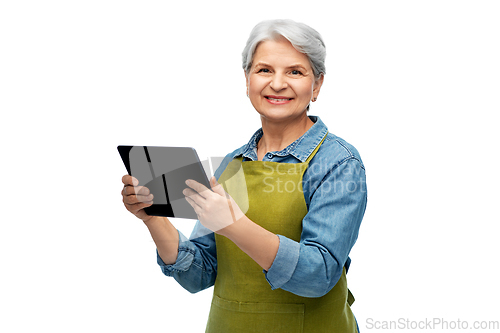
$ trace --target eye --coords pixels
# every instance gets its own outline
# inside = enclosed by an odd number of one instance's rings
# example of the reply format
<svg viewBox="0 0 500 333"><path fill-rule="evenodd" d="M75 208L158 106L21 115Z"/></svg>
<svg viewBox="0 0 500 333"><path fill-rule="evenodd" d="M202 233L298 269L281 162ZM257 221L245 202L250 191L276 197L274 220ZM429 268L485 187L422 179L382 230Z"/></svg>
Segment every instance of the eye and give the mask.
<svg viewBox="0 0 500 333"><path fill-rule="evenodd" d="M262 68L258 70L257 73L269 73L270 71L270 70L266 68Z"/></svg>
<svg viewBox="0 0 500 333"><path fill-rule="evenodd" d="M302 72L298 70L292 70L291 73L293 75L302 75Z"/></svg>

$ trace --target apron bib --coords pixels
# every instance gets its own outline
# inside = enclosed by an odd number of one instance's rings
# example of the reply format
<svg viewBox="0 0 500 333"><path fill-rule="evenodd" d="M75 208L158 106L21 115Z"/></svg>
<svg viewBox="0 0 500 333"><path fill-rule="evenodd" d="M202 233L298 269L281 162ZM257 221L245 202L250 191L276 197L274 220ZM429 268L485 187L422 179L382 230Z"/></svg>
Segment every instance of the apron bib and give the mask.
<svg viewBox="0 0 500 333"><path fill-rule="evenodd" d="M311 332L318 333L335 332L342 333L357 332L355 320L350 308L353 300L347 286L345 267L338 282L331 291L322 297L314 298L302 297L281 289L272 290L264 275L260 266L226 237L215 234L217 257L217 275L214 287L214 293L206 329L206 333L239 333L250 332L254 333L267 332L294 333ZM310 161L321 145L322 141L305 162L296 164L264 161L250 161L242 162L242 157L233 159L228 165L218 181L233 198L243 211L248 207L246 215L249 219L271 232L282 235L299 242L302 230L302 220L308 211L302 189L302 177Z"/></svg>

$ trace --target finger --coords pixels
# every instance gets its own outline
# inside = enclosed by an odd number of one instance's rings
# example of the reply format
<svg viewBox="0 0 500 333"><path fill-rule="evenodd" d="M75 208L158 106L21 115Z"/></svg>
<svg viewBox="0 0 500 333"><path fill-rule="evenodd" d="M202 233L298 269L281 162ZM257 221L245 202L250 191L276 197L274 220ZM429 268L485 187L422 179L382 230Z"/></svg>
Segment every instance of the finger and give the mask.
<svg viewBox="0 0 500 333"><path fill-rule="evenodd" d="M222 186L216 180L214 176L210 179L210 182L213 192L225 197L227 197L227 194Z"/></svg>
<svg viewBox="0 0 500 333"><path fill-rule="evenodd" d="M201 207L190 197L186 197L186 201L191 205L198 216L199 218L202 212L202 211Z"/></svg>
<svg viewBox="0 0 500 333"><path fill-rule="evenodd" d="M150 194L150 190L146 187L142 186L136 186L126 185L123 190L124 195L142 195L146 196Z"/></svg>
<svg viewBox="0 0 500 333"><path fill-rule="evenodd" d="M141 210L152 205L153 203L153 201L148 201L150 202L146 202L134 204L125 204L127 211L128 209L131 213L136 214Z"/></svg>
<svg viewBox="0 0 500 333"><path fill-rule="evenodd" d="M204 201L207 200L197 192L193 190L190 188L185 188L182 193L185 195L186 199L189 198L195 202L200 207L204 205Z"/></svg>
<svg viewBox="0 0 500 333"><path fill-rule="evenodd" d="M155 197L151 194L147 195L136 195L133 194L129 195L123 196L123 202L126 204L130 204L130 205L152 201L154 198Z"/></svg>
<svg viewBox="0 0 500 333"><path fill-rule="evenodd" d="M202 184L198 182L191 179L187 179L189 180L186 180L186 185L187 185L194 190L203 197L205 198L205 197L210 194L208 192L210 192L208 188ZM204 191L209 191L207 192Z"/></svg>
<svg viewBox="0 0 500 333"><path fill-rule="evenodd" d="M130 185L135 186L139 185L139 181L134 177L127 174L122 177L122 181L124 185Z"/></svg>
<svg viewBox="0 0 500 333"><path fill-rule="evenodd" d="M136 195L136 191L134 187L130 185L125 185L122 191L122 194L123 196Z"/></svg>
<svg viewBox="0 0 500 333"><path fill-rule="evenodd" d="M144 202L148 202L154 199L153 193L148 195L135 195L135 200L137 203ZM131 195L130 197L132 197Z"/></svg>

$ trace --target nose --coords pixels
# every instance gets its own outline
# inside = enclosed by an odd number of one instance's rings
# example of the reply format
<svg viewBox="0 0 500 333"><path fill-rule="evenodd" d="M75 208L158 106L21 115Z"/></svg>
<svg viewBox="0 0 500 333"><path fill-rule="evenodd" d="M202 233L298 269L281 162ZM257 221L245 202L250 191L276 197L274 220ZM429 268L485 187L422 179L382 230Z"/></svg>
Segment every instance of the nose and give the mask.
<svg viewBox="0 0 500 333"><path fill-rule="evenodd" d="M287 78L282 75L278 74L274 74L272 78L270 83L270 87L275 91L280 91L287 88L288 86L286 79Z"/></svg>

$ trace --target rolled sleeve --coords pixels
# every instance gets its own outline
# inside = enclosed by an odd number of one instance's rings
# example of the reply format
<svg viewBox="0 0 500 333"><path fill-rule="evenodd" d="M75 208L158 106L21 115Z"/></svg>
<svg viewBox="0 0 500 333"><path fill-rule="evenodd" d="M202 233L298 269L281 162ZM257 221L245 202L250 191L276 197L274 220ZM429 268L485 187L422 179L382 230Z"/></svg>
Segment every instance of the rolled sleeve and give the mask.
<svg viewBox="0 0 500 333"><path fill-rule="evenodd" d="M187 239L183 234L179 232L179 243L177 259L175 263L170 265L165 264L157 252L157 262L163 273L167 276L173 277L183 288L192 293L198 292L214 285L217 272L216 248L214 233L205 234L194 231L193 235L202 235L195 238ZM195 226L195 230L199 229Z"/></svg>
<svg viewBox="0 0 500 333"><path fill-rule="evenodd" d="M163 273L167 276L172 276L173 272L180 272L187 271L190 267L194 259L194 255L196 250L193 244L178 230L179 236L179 241L178 252L176 260L174 264L165 264L161 257L159 255L158 250L156 250L157 258L157 262L161 269Z"/></svg>
<svg viewBox="0 0 500 333"><path fill-rule="evenodd" d="M278 235L280 241L277 254L269 270L268 271L264 271L266 279L271 286L273 290L280 288L287 282L289 281L297 265L299 258L300 244L282 235Z"/></svg>

